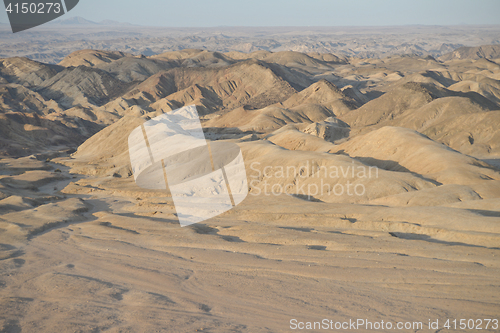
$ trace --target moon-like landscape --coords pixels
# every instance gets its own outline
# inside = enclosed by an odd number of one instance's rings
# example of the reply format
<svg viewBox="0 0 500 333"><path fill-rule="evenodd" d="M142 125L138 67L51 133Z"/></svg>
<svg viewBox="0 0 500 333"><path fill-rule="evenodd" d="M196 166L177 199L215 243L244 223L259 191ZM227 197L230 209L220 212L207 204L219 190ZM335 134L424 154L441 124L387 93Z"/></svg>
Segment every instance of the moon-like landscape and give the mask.
<svg viewBox="0 0 500 333"><path fill-rule="evenodd" d="M331 325L358 319L374 322L419 323L408 332L443 332L428 325L438 319L441 330L447 319L481 320L484 331L497 331L500 309L500 29L496 26L473 27L331 28L192 28L163 30L76 20L58 21L17 36L1 25L0 76L0 332L289 332L300 326L331 319ZM196 107L207 143L230 142L241 148L248 187L247 197L232 209L201 222L182 227L170 191L141 188L134 180L128 141L131 131L154 118L192 104ZM372 331L363 325L357 332ZM308 331L324 331L314 326Z"/></svg>

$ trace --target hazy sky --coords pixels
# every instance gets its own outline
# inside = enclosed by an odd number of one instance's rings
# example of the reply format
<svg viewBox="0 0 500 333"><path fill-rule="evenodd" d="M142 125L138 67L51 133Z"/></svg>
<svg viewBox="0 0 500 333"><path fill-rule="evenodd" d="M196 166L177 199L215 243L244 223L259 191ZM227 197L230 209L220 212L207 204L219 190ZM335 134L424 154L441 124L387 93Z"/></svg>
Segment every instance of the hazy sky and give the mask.
<svg viewBox="0 0 500 333"><path fill-rule="evenodd" d="M99 21L107 19L143 25L186 27L236 26L374 26L415 24L434 25L479 24L500 24L500 0L327 0L174 0L80 0L79 4L67 15L63 17L80 16L93 21ZM0 21L7 22L6 12L1 11Z"/></svg>

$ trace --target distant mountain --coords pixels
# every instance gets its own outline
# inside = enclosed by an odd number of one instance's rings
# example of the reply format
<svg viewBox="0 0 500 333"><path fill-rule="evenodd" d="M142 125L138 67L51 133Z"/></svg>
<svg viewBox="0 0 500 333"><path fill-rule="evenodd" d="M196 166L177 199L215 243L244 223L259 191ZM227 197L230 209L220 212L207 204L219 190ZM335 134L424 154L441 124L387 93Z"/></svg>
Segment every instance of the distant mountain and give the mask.
<svg viewBox="0 0 500 333"><path fill-rule="evenodd" d="M61 19L53 21L51 24L66 25L99 25L96 22L85 19L81 17L77 16L78 17L73 17L66 19Z"/></svg>
<svg viewBox="0 0 500 333"><path fill-rule="evenodd" d="M135 26L134 24L129 23L125 22L121 22L112 20L103 20L98 23L99 25L114 26L120 25Z"/></svg>
<svg viewBox="0 0 500 333"><path fill-rule="evenodd" d="M73 17L66 19L62 19L56 20L49 24L58 25L65 25L88 26L124 26L122 25L132 26L132 24L128 23L124 23L112 20L105 20L98 22L91 21L79 16L75 16L77 17Z"/></svg>

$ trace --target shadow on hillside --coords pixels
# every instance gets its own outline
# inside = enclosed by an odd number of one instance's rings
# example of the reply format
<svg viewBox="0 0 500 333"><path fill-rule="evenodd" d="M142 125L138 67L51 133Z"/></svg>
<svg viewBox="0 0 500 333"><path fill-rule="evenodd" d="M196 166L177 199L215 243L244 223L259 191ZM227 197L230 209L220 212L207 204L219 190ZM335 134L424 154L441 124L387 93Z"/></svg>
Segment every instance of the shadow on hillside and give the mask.
<svg viewBox="0 0 500 333"><path fill-rule="evenodd" d="M435 243L452 246L462 246L480 248L496 249L500 249L499 247L489 247L478 245L470 244L459 242L449 242L436 239L433 238L427 235L411 233L394 232L390 232L389 234L394 237L403 239L408 240L419 240L428 242Z"/></svg>
<svg viewBox="0 0 500 333"><path fill-rule="evenodd" d="M383 160L377 159L370 157L350 157L366 165L370 166L374 166L380 169L388 171L397 172L406 172L411 174L428 182L432 183L438 187L443 184L432 179L427 178L404 167L395 161L389 160ZM342 150L337 153L339 154L348 155Z"/></svg>
<svg viewBox="0 0 500 333"><path fill-rule="evenodd" d="M498 159L482 159L482 161L492 166L497 170L500 171L500 158Z"/></svg>
<svg viewBox="0 0 500 333"><path fill-rule="evenodd" d="M253 140L254 135L261 134L261 133L253 131L242 131L238 128L234 127L223 128L217 127L208 127L203 129L206 139L216 141L214 140L235 139L239 139L250 135L253 137L249 140Z"/></svg>

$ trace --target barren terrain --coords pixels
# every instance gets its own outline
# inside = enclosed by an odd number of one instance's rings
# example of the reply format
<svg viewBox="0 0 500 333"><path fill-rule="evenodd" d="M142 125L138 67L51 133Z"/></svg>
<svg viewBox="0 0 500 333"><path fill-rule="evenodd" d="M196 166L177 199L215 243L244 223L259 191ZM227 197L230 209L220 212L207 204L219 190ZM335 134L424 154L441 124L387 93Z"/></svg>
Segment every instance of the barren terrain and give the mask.
<svg viewBox="0 0 500 333"><path fill-rule="evenodd" d="M336 27L337 23L332 21L332 27L228 27L190 28L145 27L115 22L92 22L80 17L68 19L62 19L16 34L12 33L9 25L0 23L0 57L24 56L31 59L55 64L72 52L83 49L93 49L111 51L118 51L147 56L191 48L222 52L238 51L247 53L261 50L274 52L285 51L332 53L342 56L353 56L365 58L382 58L392 55L413 54L424 57L430 55L437 58L462 47L477 47L483 45L500 44L500 25L424 26L417 25L407 26L365 27Z"/></svg>
<svg viewBox="0 0 500 333"><path fill-rule="evenodd" d="M327 46L290 49L220 46L214 51L192 48L166 51L159 46L149 56L138 46L126 53L113 39L107 48L93 44L67 55L69 44L59 43L63 57L43 50L47 63L19 56L0 58L0 332L289 332L291 318L306 323L327 319L341 322L359 319L381 322L423 322L423 328L407 332L439 332L447 319L500 319L500 55L494 42L495 34L480 34L487 43L455 45L433 53L434 45L419 54L404 54L367 45L368 51L334 52ZM134 184L126 139L132 130L149 119L183 106L196 104L207 139L235 142L243 151L250 193L239 206L215 218L185 228L180 227L169 191L144 190ZM21 48L16 54L45 59ZM429 329L428 321L440 320L440 329ZM3 56L13 56L14 43L11 50L1 47ZM479 46L474 49L455 49L464 45ZM226 38L221 34L205 46ZM350 183L360 191L346 192ZM293 35L288 42L306 37Z"/></svg>

